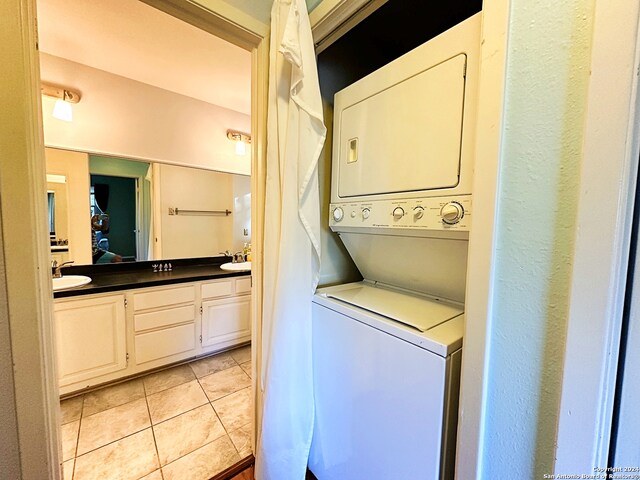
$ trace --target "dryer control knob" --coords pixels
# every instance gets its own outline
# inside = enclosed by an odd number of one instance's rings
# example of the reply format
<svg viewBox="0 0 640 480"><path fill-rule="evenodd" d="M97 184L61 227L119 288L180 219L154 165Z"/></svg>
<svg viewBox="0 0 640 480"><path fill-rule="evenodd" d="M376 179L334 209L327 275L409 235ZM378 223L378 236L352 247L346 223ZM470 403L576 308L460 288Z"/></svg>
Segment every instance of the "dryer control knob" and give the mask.
<svg viewBox="0 0 640 480"><path fill-rule="evenodd" d="M395 220L397 220L401 219L404 215L404 209L401 207L397 207L393 210L392 214Z"/></svg>
<svg viewBox="0 0 640 480"><path fill-rule="evenodd" d="M344 212L342 208L340 207L338 207L333 210L333 218L336 222L340 222L343 218L344 216Z"/></svg>
<svg viewBox="0 0 640 480"><path fill-rule="evenodd" d="M414 215L414 219L417 220L421 219L424 215L424 208L421 206L415 206L413 210Z"/></svg>
<svg viewBox="0 0 640 480"><path fill-rule="evenodd" d="M454 202L449 202L443 206L440 213L444 224L453 225L457 223L463 218L464 214L464 209L460 203Z"/></svg>
<svg viewBox="0 0 640 480"><path fill-rule="evenodd" d="M363 208L362 211L362 217L364 221L370 217L370 208Z"/></svg>

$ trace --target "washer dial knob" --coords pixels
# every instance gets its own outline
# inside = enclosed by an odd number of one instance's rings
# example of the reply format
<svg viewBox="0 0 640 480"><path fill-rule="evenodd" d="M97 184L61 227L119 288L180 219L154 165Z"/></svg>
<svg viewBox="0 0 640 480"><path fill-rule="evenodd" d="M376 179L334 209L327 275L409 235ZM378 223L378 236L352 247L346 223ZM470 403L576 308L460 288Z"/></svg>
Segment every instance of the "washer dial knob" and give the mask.
<svg viewBox="0 0 640 480"><path fill-rule="evenodd" d="M393 210L392 214L395 220L400 220L404 215L404 209L401 207L397 207Z"/></svg>
<svg viewBox="0 0 640 480"><path fill-rule="evenodd" d="M344 217L344 212L342 208L340 207L336 207L333 211L333 218L336 222L340 222Z"/></svg>
<svg viewBox="0 0 640 480"><path fill-rule="evenodd" d="M362 211L362 217L364 221L370 217L370 208L363 208Z"/></svg>
<svg viewBox="0 0 640 480"><path fill-rule="evenodd" d="M424 215L424 208L421 206L417 206L413 208L414 220L418 220L422 218Z"/></svg>
<svg viewBox="0 0 640 480"><path fill-rule="evenodd" d="M449 202L443 206L440 213L444 224L453 225L459 222L463 218L464 214L464 209L460 203L456 202Z"/></svg>

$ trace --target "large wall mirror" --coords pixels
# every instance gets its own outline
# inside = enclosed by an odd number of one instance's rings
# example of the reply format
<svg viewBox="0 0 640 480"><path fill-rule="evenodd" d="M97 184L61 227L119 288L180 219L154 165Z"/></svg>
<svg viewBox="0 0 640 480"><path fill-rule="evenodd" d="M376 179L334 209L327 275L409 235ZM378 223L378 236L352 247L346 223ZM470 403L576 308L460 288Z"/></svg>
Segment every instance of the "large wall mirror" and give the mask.
<svg viewBox="0 0 640 480"><path fill-rule="evenodd" d="M181 166L47 148L47 192L52 258L59 262L72 261L76 264L91 264L216 256L225 251L235 252L243 249L245 244L251 242L250 210L251 202L251 184L249 176Z"/></svg>

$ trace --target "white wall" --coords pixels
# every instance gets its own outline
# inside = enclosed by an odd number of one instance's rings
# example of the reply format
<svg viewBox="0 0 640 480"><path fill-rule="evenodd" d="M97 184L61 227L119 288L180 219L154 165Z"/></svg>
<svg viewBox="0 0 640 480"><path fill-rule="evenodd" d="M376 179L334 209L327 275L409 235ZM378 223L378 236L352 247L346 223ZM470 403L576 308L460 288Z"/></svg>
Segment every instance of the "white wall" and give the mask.
<svg viewBox="0 0 640 480"><path fill-rule="evenodd" d="M160 201L153 207L157 209L159 202L161 224L159 234L162 259L214 256L225 250L233 248L233 228L234 214L227 216L169 215L169 207L187 210L234 210L233 199L233 178L229 174L178 167L170 165L158 165L160 181Z"/></svg>
<svg viewBox="0 0 640 480"><path fill-rule="evenodd" d="M77 264L92 264L91 218L89 205L90 193L89 162L87 154L57 149L45 148L47 173L63 175L66 177L67 204L67 216L69 248L69 260L73 260ZM58 212L58 206L56 206L56 215Z"/></svg>
<svg viewBox="0 0 640 480"><path fill-rule="evenodd" d="M512 0L511 5L503 134L499 174L493 295L487 334L488 378L481 478L542 478L544 473L553 473L553 467L572 267L572 256L576 227L576 204L588 82L592 28L592 2L588 0L570 0L566 2ZM477 159L476 169L482 168L482 159ZM483 227L474 223L474 231Z"/></svg>
<svg viewBox="0 0 640 480"><path fill-rule="evenodd" d="M47 146L121 157L188 165L235 173L250 174L250 151L243 158L234 154L234 143L226 138L227 128L250 133L250 116L213 105L53 56L41 53L41 77L44 81L80 91L82 97L79 103L73 106L74 120L69 123L51 117L55 99L43 96L43 117L45 140Z"/></svg>

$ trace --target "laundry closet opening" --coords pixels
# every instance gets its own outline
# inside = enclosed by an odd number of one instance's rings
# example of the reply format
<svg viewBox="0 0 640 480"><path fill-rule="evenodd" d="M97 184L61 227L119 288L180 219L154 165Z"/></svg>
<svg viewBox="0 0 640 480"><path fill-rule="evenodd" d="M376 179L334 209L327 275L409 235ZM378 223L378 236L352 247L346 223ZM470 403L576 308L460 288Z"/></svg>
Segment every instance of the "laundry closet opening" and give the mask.
<svg viewBox="0 0 640 480"><path fill-rule="evenodd" d="M318 167L321 187L323 257L320 287L313 300L313 345L315 424L308 469L319 479L409 477L419 470L427 478L454 478L458 404L465 318L464 312L469 234L471 228L476 111L482 17L480 1L443 6L389 0L335 41L330 35L318 43L318 70L329 137Z"/></svg>

